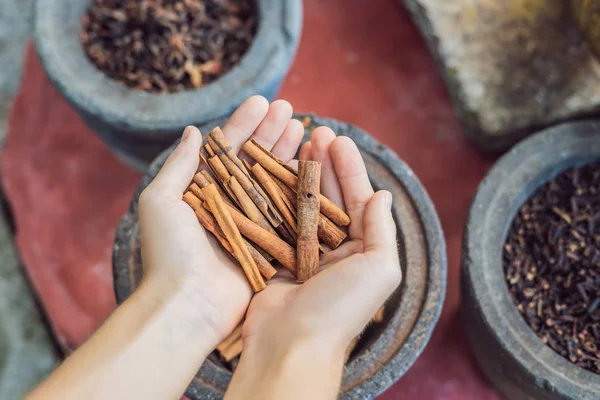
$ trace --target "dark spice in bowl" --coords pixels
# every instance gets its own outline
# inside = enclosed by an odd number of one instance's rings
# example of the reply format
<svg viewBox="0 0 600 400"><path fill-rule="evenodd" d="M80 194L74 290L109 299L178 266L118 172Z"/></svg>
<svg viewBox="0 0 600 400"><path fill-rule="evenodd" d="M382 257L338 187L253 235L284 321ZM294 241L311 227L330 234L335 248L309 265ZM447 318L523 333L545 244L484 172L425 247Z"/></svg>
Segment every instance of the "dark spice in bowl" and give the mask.
<svg viewBox="0 0 600 400"><path fill-rule="evenodd" d="M257 8L254 1L234 0L94 0L82 18L81 40L86 54L98 68L112 78L134 89L153 92L174 92L198 88L215 80L235 66L250 46L256 33L258 21Z"/></svg>
<svg viewBox="0 0 600 400"><path fill-rule="evenodd" d="M539 188L519 210L509 231L504 247L503 259L506 281L515 304L527 323L542 341L559 354L578 366L600 374L600 270L600 163L567 170Z"/></svg>

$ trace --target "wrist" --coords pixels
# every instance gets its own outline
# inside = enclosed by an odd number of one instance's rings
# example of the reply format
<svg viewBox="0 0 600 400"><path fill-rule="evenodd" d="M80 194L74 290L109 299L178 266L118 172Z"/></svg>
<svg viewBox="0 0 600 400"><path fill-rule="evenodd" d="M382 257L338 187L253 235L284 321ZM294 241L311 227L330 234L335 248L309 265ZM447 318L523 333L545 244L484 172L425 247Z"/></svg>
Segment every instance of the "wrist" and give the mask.
<svg viewBox="0 0 600 400"><path fill-rule="evenodd" d="M286 398L291 399L335 399L340 387L345 351L345 346L340 340L314 335L309 336L301 335L290 337L265 335L261 338L251 336L244 339L244 350L239 364L227 393L227 399L246 398L248 393L253 393L253 398L268 399Z"/></svg>
<svg viewBox="0 0 600 400"><path fill-rule="evenodd" d="M199 300L195 285L191 282L187 284L180 282L173 282L146 275L132 296L145 307L169 322L171 329L178 330L201 352L208 354L218 345L222 335L218 328L217 316L207 303Z"/></svg>

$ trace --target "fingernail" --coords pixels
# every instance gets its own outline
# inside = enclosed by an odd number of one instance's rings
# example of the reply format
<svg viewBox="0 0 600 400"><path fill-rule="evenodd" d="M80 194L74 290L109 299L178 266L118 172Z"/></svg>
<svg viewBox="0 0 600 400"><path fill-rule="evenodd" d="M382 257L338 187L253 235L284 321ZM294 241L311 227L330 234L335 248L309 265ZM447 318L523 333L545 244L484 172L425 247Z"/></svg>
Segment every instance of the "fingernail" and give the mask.
<svg viewBox="0 0 600 400"><path fill-rule="evenodd" d="M386 206L387 209L391 209L392 203L393 197L392 199L392 194L388 191L384 191L384 202Z"/></svg>
<svg viewBox="0 0 600 400"><path fill-rule="evenodd" d="M193 126L187 126L184 130L181 141L184 141L190 136L191 132L194 128Z"/></svg>

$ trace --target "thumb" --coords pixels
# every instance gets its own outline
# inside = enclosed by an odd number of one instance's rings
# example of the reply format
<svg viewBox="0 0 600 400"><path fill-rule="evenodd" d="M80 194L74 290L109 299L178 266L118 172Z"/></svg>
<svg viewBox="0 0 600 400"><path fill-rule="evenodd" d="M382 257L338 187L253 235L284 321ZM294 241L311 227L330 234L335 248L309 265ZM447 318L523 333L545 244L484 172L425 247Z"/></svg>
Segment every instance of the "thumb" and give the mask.
<svg viewBox="0 0 600 400"><path fill-rule="evenodd" d="M383 251L387 255L397 253L396 236L396 227L391 213L392 197L391 193L385 190L380 190L372 196L366 206L363 219L364 241L364 253Z"/></svg>
<svg viewBox="0 0 600 400"><path fill-rule="evenodd" d="M150 185L162 193L161 195L177 198L179 201L183 193L191 181L198 168L199 162L199 153L202 142L202 137L200 132L195 126L188 126L185 129L180 142L176 148L170 155L161 169Z"/></svg>

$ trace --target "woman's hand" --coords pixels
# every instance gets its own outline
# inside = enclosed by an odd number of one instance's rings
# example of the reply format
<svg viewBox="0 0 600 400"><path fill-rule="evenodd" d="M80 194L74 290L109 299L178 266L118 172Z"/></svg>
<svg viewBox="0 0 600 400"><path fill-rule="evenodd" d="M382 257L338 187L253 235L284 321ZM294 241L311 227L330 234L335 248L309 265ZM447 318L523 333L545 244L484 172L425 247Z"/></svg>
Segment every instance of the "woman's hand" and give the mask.
<svg viewBox="0 0 600 400"><path fill-rule="evenodd" d="M291 398L332 399L336 397L339 387L345 351L351 340L361 332L379 308L400 283L401 276L396 239L396 228L390 210L392 202L391 193L384 191L374 192L367 175L363 160L354 142L350 138L336 136L329 128L322 127L314 130L310 141L303 146L300 152L300 159L320 161L322 165L321 190L324 195L346 209L352 221L349 230L350 241L321 257L321 272L303 284L297 284L290 276L282 277L285 273L281 270L264 290L256 295L251 302L244 325L244 349L241 360L228 391L228 398Z"/></svg>
<svg viewBox="0 0 600 400"><path fill-rule="evenodd" d="M199 150L202 144L201 134L195 127L187 127L180 143L167 160L158 174L142 193L139 200L139 211L144 271L143 285L153 286L158 302L174 293L184 294L196 316L202 320L203 326L209 325L214 332L203 332L203 335L212 335L215 339L214 347L239 323L247 308L252 292L240 267L225 254L214 239L200 226L192 209L182 200L182 196L199 166ZM303 136L303 126L298 120L292 120L292 107L286 101L276 101L270 104L262 97L254 96L242 104L223 128L223 133L234 149L238 151L243 143L252 138L257 140L279 156L288 159L293 156Z"/></svg>
<svg viewBox="0 0 600 400"><path fill-rule="evenodd" d="M144 398L179 399L207 356L239 322L246 310L251 297L251 290L241 270L219 249L212 247L207 236L190 207L182 201L182 196L199 165L199 150L203 139L196 128L190 127L157 176L140 196L139 207L144 277L139 287L105 322L84 345L72 354L52 375L29 395L29 399L68 398L88 398L111 399ZM231 144L237 149L252 136L282 157L291 158L304 134L301 122L290 120L293 111L287 102L277 101L270 104L263 98L257 96L249 99L233 114L223 130Z"/></svg>

